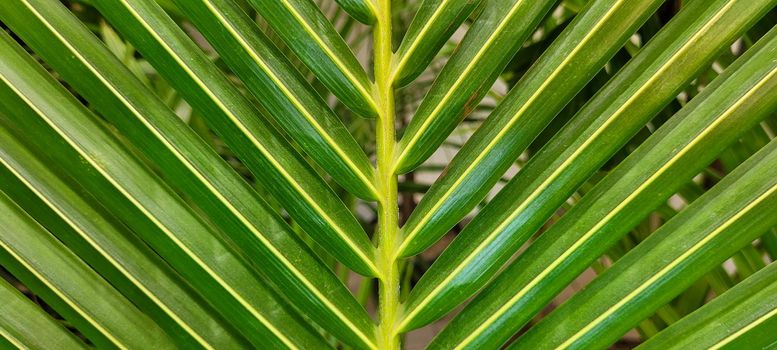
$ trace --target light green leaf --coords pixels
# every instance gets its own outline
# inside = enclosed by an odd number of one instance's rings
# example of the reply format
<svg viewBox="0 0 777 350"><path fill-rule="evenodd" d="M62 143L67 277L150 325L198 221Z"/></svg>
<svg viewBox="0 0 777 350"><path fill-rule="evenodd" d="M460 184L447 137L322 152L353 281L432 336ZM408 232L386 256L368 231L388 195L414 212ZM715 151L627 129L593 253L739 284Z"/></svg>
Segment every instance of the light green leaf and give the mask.
<svg viewBox="0 0 777 350"><path fill-rule="evenodd" d="M393 68L393 80L396 87L401 87L410 83L424 71L435 56L464 21L476 10L483 0L424 0L415 16L396 53L397 58Z"/></svg>
<svg viewBox="0 0 777 350"><path fill-rule="evenodd" d="M395 172L399 174L411 171L423 162L440 146L461 120L473 110L485 95L510 60L556 1L546 0L528 1L522 0L486 0L483 10L443 69L440 73L410 122L400 142L397 158L395 162Z"/></svg>
<svg viewBox="0 0 777 350"><path fill-rule="evenodd" d="M477 130L449 164L443 176L439 178L424 197L403 228L405 239L400 249L401 256L410 256L422 251L442 237L451 227L476 206L524 150L542 130L624 44L635 30L653 13L662 1L642 0L635 2L601 0L592 2L561 35L492 113L483 125ZM571 82L569 76L577 77Z"/></svg>
<svg viewBox="0 0 777 350"><path fill-rule="evenodd" d="M245 346L245 341L211 309L203 306L200 298L194 294L167 264L130 231L73 189L50 169L36 156L0 125L0 188L21 207L133 302L140 307L182 346L196 348L233 348Z"/></svg>
<svg viewBox="0 0 777 350"><path fill-rule="evenodd" d="M64 350L79 349L87 349L85 345L72 334L48 315L37 305L22 294L8 282L0 277L0 300L4 301L0 305L0 347L12 349L34 349L55 348ZM3 342L8 343L3 346Z"/></svg>
<svg viewBox="0 0 777 350"><path fill-rule="evenodd" d="M47 142L32 144L38 154L46 154L49 161L74 178L97 200L152 247L158 253L235 327L256 346L303 347L321 343L321 338L295 314L255 274L247 265L241 256L231 251L223 241L221 234L195 215L189 207L135 158L76 100L59 85L17 45L6 34L0 44L0 81L0 94L4 102L0 107L0 123L13 129L16 135L36 135ZM8 21L6 1L0 4L0 14L5 22L17 28L18 21ZM33 20L20 16L17 10L17 20L33 25ZM93 89L101 90L96 84Z"/></svg>
<svg viewBox="0 0 777 350"><path fill-rule="evenodd" d="M625 160L525 251L436 338L435 347L480 346L487 344L501 344L537 313L559 292L581 272L632 228L645 216L669 197L707 165L743 132L754 126L777 107L777 96L771 93L777 84L777 63L773 59L777 44L777 30L759 46L749 51L713 83Z"/></svg>
<svg viewBox="0 0 777 350"><path fill-rule="evenodd" d="M700 348L712 349L763 348L777 341L777 333L772 331L777 323L777 272L777 264L772 263L691 314L640 345L637 349L677 349Z"/></svg>
<svg viewBox="0 0 777 350"><path fill-rule="evenodd" d="M675 297L708 271L722 263L738 250L749 244L763 232L777 224L777 166L777 140L775 140L725 178L686 209L668 222L589 285L586 290L574 296L510 346L514 349L544 347L573 348L606 348L642 320ZM693 347L706 348L697 343ZM710 348L718 348L713 342Z"/></svg>
<svg viewBox="0 0 777 350"><path fill-rule="evenodd" d="M14 203L4 192L0 192L0 224L4 228L0 238L0 263L16 277L86 336L96 345L105 348L140 348L175 349L174 345L165 333L152 321L74 254Z"/></svg>

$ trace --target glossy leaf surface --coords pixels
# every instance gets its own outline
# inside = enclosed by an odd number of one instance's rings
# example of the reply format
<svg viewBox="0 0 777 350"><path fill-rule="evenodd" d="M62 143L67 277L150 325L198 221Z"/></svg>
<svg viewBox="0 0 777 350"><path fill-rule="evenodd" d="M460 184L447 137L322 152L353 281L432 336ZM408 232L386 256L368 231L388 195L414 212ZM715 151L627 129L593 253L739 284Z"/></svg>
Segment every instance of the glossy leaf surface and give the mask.
<svg viewBox="0 0 777 350"><path fill-rule="evenodd" d="M340 184L356 196L366 199L375 199L374 170L365 153L343 124L322 99L243 11L230 0L176 0L180 8L188 13L191 20L219 53L225 61L267 111L300 147Z"/></svg>
<svg viewBox="0 0 777 350"><path fill-rule="evenodd" d="M361 116L374 117L377 111L372 92L372 84L357 59L337 31L317 6L309 0L250 0L253 5L304 63L311 69L327 88L347 106Z"/></svg>
<svg viewBox="0 0 777 350"><path fill-rule="evenodd" d="M3 40L2 95L5 102L0 108L5 126L12 125L17 133L42 136L58 147L58 152L48 153L49 159L81 182L87 190L159 253L220 312L254 344L273 342L280 346L301 343L316 344L319 336L303 325L297 316L289 315L277 296L258 279L240 256L229 250L216 231L194 214L188 206L146 168L141 165L85 108L59 86L19 48L14 48L7 40ZM279 333L276 327L279 323L297 331L288 335ZM36 151L40 152L41 145L36 145Z"/></svg>
<svg viewBox="0 0 777 350"><path fill-rule="evenodd" d="M397 60L393 69L393 79L396 86L400 87L408 84L422 73L460 25L476 10L483 0L425 0L421 5L401 43L396 53Z"/></svg>
<svg viewBox="0 0 777 350"><path fill-rule="evenodd" d="M711 268L720 263L757 237L761 232L777 224L777 217L772 215L777 205L777 168L773 167L777 159L777 142L772 142L762 150L648 238L645 242L618 261L613 267L599 277L583 292L578 294L538 324L510 348L546 346L568 348L599 348L610 344L661 305L666 303ZM715 215L698 215L701 213L715 213Z"/></svg>
<svg viewBox="0 0 777 350"><path fill-rule="evenodd" d="M468 31L455 53L440 73L413 117L400 141L395 170L399 174L411 171L428 158L443 142L463 118L470 113L485 95L498 76L554 2L543 0L533 1L511 0L486 0L483 11Z"/></svg>
<svg viewBox="0 0 777 350"><path fill-rule="evenodd" d="M769 93L777 81L775 63L769 58L777 41L773 35L756 50L750 51L733 66L700 96L685 108L603 180L568 213L539 238L524 252L482 293L437 337L436 346L500 344L538 312L568 283L648 213L680 188L684 181L691 178L745 130L759 122L777 104L777 97ZM464 335L452 337L451 332Z"/></svg>
<svg viewBox="0 0 777 350"><path fill-rule="evenodd" d="M538 134L577 92L591 79L625 42L634 30L645 21L661 2L648 0L630 3L623 1L596 1L576 18L532 69L506 97L492 113L484 124L476 131L449 165L443 176L437 180L403 227L406 237L400 250L403 256L414 255L430 246L476 205ZM576 78L572 84L568 79L572 76Z"/></svg>
<svg viewBox="0 0 777 350"><path fill-rule="evenodd" d="M99 346L109 348L156 347L162 349L173 349L174 345L163 331L108 283L7 197L4 193L0 191L0 222L5 230L0 238L0 262L11 271L58 312L75 324Z"/></svg>

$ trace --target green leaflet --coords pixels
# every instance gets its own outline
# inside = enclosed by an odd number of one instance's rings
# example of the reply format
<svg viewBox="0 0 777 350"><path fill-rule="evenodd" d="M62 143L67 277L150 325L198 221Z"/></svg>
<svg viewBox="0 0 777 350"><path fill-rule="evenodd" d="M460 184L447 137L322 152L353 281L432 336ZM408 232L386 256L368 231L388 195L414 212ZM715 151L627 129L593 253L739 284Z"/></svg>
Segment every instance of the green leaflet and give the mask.
<svg viewBox="0 0 777 350"><path fill-rule="evenodd" d="M492 113L486 121L472 136L447 167L447 171L435 183L419 204L402 229L405 236L400 252L402 256L416 255L438 240L457 222L477 205L530 143L554 117L602 67L649 16L661 2L653 0L642 0L631 4L624 1L601 0L592 2L561 35ZM571 82L569 76L577 77Z"/></svg>
<svg viewBox="0 0 777 350"><path fill-rule="evenodd" d="M777 218L774 214L777 206L777 139L769 144L678 215L663 226L594 281L582 292L573 297L512 344L512 349L544 347L575 348L605 348L658 308L671 300L708 271L722 263L738 250L749 244L763 232L777 224ZM706 348L697 343L693 347ZM714 344L709 348L718 348Z"/></svg>
<svg viewBox="0 0 777 350"><path fill-rule="evenodd" d="M251 3L275 31L327 88L345 105L361 116L374 117L377 111L372 92L372 85L363 68L343 39L315 3L308 0L250 0Z"/></svg>
<svg viewBox="0 0 777 350"><path fill-rule="evenodd" d="M2 81L0 91L4 104L0 105L0 122L7 127L12 126L16 134L33 135L48 142L33 144L36 153L43 154L61 170L79 181L84 188L145 241L159 254L236 328L256 346L260 345L280 348L309 347L322 341L319 335L294 314L276 294L265 286L246 265L242 257L231 251L221 239L221 234L196 216L188 206L135 158L76 100L59 85L17 45L6 35L0 42L0 77ZM0 6L0 13L6 21L6 6L4 1ZM278 329L292 330L282 334Z"/></svg>
<svg viewBox="0 0 777 350"><path fill-rule="evenodd" d="M137 143L159 139L160 143L148 148L147 156L157 161L158 168L171 179L177 179L182 191L191 195L196 204L212 215L213 220L246 254L269 264L258 269L268 280L285 287L292 302L304 312L314 316L324 327L353 344L369 344L372 337L372 321L339 280L305 246L235 173L195 136L156 99L143 100L110 95L119 100L109 105L103 105L104 110L118 106L128 106L119 112L130 114L125 120L113 119L129 135L140 131L138 125L126 125L132 121L142 122L141 127L145 129L150 122L141 119L148 116L157 118L154 125L147 128L153 133L131 136ZM114 58L95 45L95 50L86 55L83 62L89 73L97 75L97 80L108 79L99 70L87 68L102 63L105 72L120 65L107 65ZM189 91L207 95L209 85L192 83L193 76L185 75L189 80L174 78L178 82L190 82ZM217 112L225 113L225 102L214 92L198 101L221 104ZM124 89L116 88L112 91L129 90L126 86L137 82L131 79L125 71L113 70L110 79L126 77ZM354 250L343 250L344 243L335 236L327 239L346 254ZM71 33L79 33L88 38L88 34L77 31L76 25L61 25ZM364 236L362 246L373 248ZM138 19L128 12L124 20ZM87 41L82 40L79 47L83 50ZM87 99L103 95L87 95ZM164 15L157 6L157 14ZM95 92L101 94L110 89ZM162 149L170 149L167 155ZM154 27L162 28L157 22ZM213 78L216 83L223 81ZM190 181L180 181L180 177ZM365 257L362 261L372 261ZM166 56L156 55L160 59Z"/></svg>
<svg viewBox="0 0 777 350"><path fill-rule="evenodd" d="M124 32L149 57L151 61L184 96L208 118L219 117L210 122L234 147L254 173L276 181L281 186L266 186L283 203L300 211L307 219L304 223L311 235L337 257L364 274L374 274L371 257L374 249L361 229L354 230L352 225L347 227L358 234L348 237L339 223L354 218L349 214L337 215L337 210L325 211L324 208L339 208L339 212L348 212L327 186L295 153L272 128L261 122L256 111L217 70L197 47L152 2L144 0L129 2L121 0L106 1L99 7L110 21ZM208 212L223 212L222 218L230 218L221 225L247 254L260 260L260 272L269 280L280 286L290 286L290 298L303 314L312 315L321 326L353 344L367 344L371 342L373 325L368 315L330 270L296 236L289 228L242 180L235 177L222 176L211 181L217 183L211 197L198 200L202 207L212 206ZM263 262L272 262L267 269ZM213 207L218 201L224 204ZM228 196L217 196L225 192Z"/></svg>
<svg viewBox="0 0 777 350"><path fill-rule="evenodd" d="M56 321L48 315L36 304L22 294L5 280L0 277L0 300L4 301L0 305L0 347L6 348L33 349L55 348L64 350L87 349L85 345ZM2 344L5 340L7 345Z"/></svg>
<svg viewBox="0 0 777 350"><path fill-rule="evenodd" d="M136 348L175 349L174 345L163 331L152 321L47 231L37 223L11 200L5 193L0 192L0 224L4 228L0 238L0 263L68 321L72 323L96 345L105 349Z"/></svg>
<svg viewBox="0 0 777 350"><path fill-rule="evenodd" d="M374 180L374 169L361 147L349 133L341 121L288 61L250 19L230 0L204 0L188 1L176 0L180 8L188 13L189 17L216 50L221 53L221 57L262 105L313 160L330 174L335 181L355 195L364 199L373 200L377 198Z"/></svg>
<svg viewBox="0 0 777 350"><path fill-rule="evenodd" d="M433 348L449 348L465 345L469 347L501 344L537 313L559 292L592 262L623 236L654 208L664 201L709 163L744 131L755 125L777 106L777 97L771 92L777 84L777 64L772 58L777 48L777 30L771 36L749 51L660 129L588 193L567 213L524 252L443 331L436 337Z"/></svg>
<svg viewBox="0 0 777 350"><path fill-rule="evenodd" d="M160 72L191 104L227 142L231 148L260 180L260 184L273 195L317 242L344 263L361 274L372 276L376 273L373 261L374 249L360 225L329 187L257 110L227 79L196 45L151 1L106 0L98 6L110 21L126 35ZM266 205L254 203L259 201L226 164L211 156L210 163L219 163L221 175L209 175L214 170L200 171L213 184L205 184L219 190L210 194L210 198L198 201L203 207L225 201L233 201L228 206L262 209ZM196 157L196 153L213 153L203 143L192 140L190 162L197 162L195 168L204 169L212 167L207 160ZM162 136L176 141L175 136L187 131L182 122L166 127ZM232 208L222 208L217 211L236 211ZM219 193L230 193L219 199ZM260 228L265 225L252 223ZM275 231L271 226L268 231ZM193 135L182 135L189 138ZM235 223L242 226L246 223Z"/></svg>
<svg viewBox="0 0 777 350"><path fill-rule="evenodd" d="M166 20L163 13L147 1L126 2L122 1L110 1L102 8L115 25L121 28L144 51L168 78L196 107L208 112L208 117L222 117L210 123L228 139L234 140L234 148L247 162L248 166L258 174L279 182L282 186L266 186L280 201L301 212L301 219L312 235L350 266L365 274L374 274L371 258L373 248L364 234L351 237L337 238L347 234L341 224L344 220L353 233L353 219L349 213L336 215L348 211L308 166L294 154L277 132L259 120L256 110L236 91L183 33L174 29L174 24ZM293 236L266 207L238 178L228 184L235 189L223 188L218 192L232 193L221 200L227 201L225 211L232 211L238 218L238 231L250 236L257 236L257 244L267 246L271 260L277 260L288 269L296 269L290 262L300 259L308 262L302 270L310 269L307 273L293 272L294 278L302 280L312 278L325 295L337 295L348 304L352 299L341 286L332 285L332 276ZM284 274L270 274L270 279L276 278L276 282L285 281ZM353 319L364 321L368 319L357 314L352 314ZM215 181L224 181L235 177L223 177ZM259 210L257 213L245 214L240 212ZM327 212L325 208L339 208ZM333 236L320 235L322 231Z"/></svg>
<svg viewBox="0 0 777 350"><path fill-rule="evenodd" d="M43 303L0 304L0 309L28 314L18 320L0 315L0 348L43 347L32 322L41 320L40 337L61 338L65 348L97 348L266 349L399 349L417 347L415 330L450 314L435 330L430 349L497 349L510 340L512 348L604 348L632 328L645 340L676 324L655 348L676 342L680 332L691 334L679 347L734 348L776 346L777 302L772 300L774 277L759 273L777 253L777 168L777 0L0 0L0 222L0 274L17 275L32 287L22 295L0 282L0 295L16 301L41 297L63 312L63 322ZM565 304L549 308L563 290L576 289L581 272L590 269L600 276ZM681 320L707 303L710 292L723 297L688 319L688 327ZM98 284L108 287L108 299L93 290Z"/></svg>
<svg viewBox="0 0 777 350"><path fill-rule="evenodd" d="M335 0L339 5L355 19L365 24L375 24L377 12L375 5L374 0Z"/></svg>
<svg viewBox="0 0 777 350"><path fill-rule="evenodd" d="M201 306L202 302L161 258L132 233L102 210L90 203L44 165L42 161L14 138L4 127L0 124L0 190L15 200L18 205L92 267L129 299L143 310L173 338L177 345L192 348L233 348L245 346L245 340L235 333L212 309Z"/></svg>
<svg viewBox="0 0 777 350"><path fill-rule="evenodd" d="M718 51L746 29L749 22L742 14L763 11L767 1L736 2L747 9L725 5L736 3L720 0L713 2L697 2L686 8L628 65L589 103L575 116L573 120L536 155L467 226L422 278L408 300L407 325L417 326L443 315L464 301L484 285L512 255L580 185L631 137L648 120L676 96L679 90L713 59ZM482 159L487 168L467 175L471 179L490 177L497 155L509 152L504 147L512 147L532 127L521 123L514 127L519 134L506 138L500 147ZM482 144L497 139L493 134L485 134L479 139ZM489 130L496 133L506 129L497 127ZM458 195L450 198L460 201L465 198ZM449 200L448 208L460 202ZM704 46L689 45L703 40ZM529 124L537 120L527 117ZM635 104L638 96L643 103ZM462 159L467 159L467 153L462 153ZM439 215L446 216L444 209Z"/></svg>
<svg viewBox="0 0 777 350"><path fill-rule="evenodd" d="M732 349L743 348L764 348L777 341L777 334L770 330L775 329L777 309L777 264L772 263L691 314L640 345L638 349L672 349L705 348L709 349L724 348Z"/></svg>
<svg viewBox="0 0 777 350"><path fill-rule="evenodd" d="M548 0L486 0L483 10L462 41L456 53L452 56L436 79L401 138L395 168L397 174L409 172L426 160L443 142L463 118L473 110L485 95L509 61L555 2Z"/></svg>
<svg viewBox="0 0 777 350"><path fill-rule="evenodd" d="M414 18L397 51L392 74L395 87L401 87L407 85L420 75L428 66L439 51L459 27L484 0L424 0Z"/></svg>

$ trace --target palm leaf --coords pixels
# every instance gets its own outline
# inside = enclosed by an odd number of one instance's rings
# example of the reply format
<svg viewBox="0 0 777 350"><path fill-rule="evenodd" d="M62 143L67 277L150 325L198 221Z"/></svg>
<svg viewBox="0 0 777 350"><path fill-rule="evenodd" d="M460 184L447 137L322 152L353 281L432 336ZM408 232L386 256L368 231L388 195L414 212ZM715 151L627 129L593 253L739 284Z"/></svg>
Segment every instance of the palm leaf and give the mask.
<svg viewBox="0 0 777 350"><path fill-rule="evenodd" d="M568 125L537 154L464 231L419 283L408 303L410 312L405 322L410 325L417 314L427 317L425 321L419 321L415 326L422 325L452 309L480 288L520 246L568 197L589 176L651 117L675 96L680 89L726 45L730 43L735 35L745 30L747 23L727 25L722 16L731 21L741 21L738 10L725 5L727 0L716 4L702 1L686 8L626 67L603 88L591 102L579 112ZM688 42L701 40L710 45L709 49L688 50ZM645 103L634 105L639 95L655 98L653 106L647 105L648 98L639 99ZM717 23L731 34L725 35L710 27ZM698 16L702 9L694 6L704 7L708 11L706 16ZM433 237L417 238L423 242L433 242ZM526 131L531 127L519 125L515 130ZM482 140L489 141L496 138L485 134ZM483 172L475 171L472 176L484 177ZM679 61L686 62L682 67L672 64ZM651 84L659 79L662 83L659 87ZM450 199L452 203L460 203L459 197ZM762 11L763 7L754 6L753 11ZM451 293L459 294L456 298L445 296ZM489 156L482 159L493 160L497 156ZM686 20L694 21L695 25L690 25ZM449 215L453 210L442 210ZM505 141L519 139L513 136ZM445 299L445 307L439 303ZM430 229L421 233L435 232ZM504 129L498 126L495 131ZM462 164L474 164L470 161Z"/></svg>
<svg viewBox="0 0 777 350"><path fill-rule="evenodd" d="M322 245L355 270L366 275L374 275L375 271L372 260L373 250L361 229L327 185L272 126L268 124L254 107L227 80L208 59L162 11L150 1L107 1L98 6L116 26L128 35L141 51L152 57L151 61L194 107L202 111L207 121L219 132L255 175L267 180L264 187L278 198L296 220ZM230 192L228 198L212 198L209 202L221 201L238 198L234 203L226 203L225 211L236 211L240 208L264 207L255 197L248 194L243 183L234 176L221 175L217 177L211 176L209 180L221 193ZM254 219L252 224L235 223L240 226L253 225L252 231L275 231L273 227L259 229L266 225ZM254 232L245 232L250 236L258 235ZM207 163L200 160L203 170ZM249 216L238 221L251 220ZM287 250L300 250L298 246ZM204 150L205 146L193 146ZM323 208L339 208L327 211ZM186 129L180 125L176 129Z"/></svg>
<svg viewBox="0 0 777 350"><path fill-rule="evenodd" d="M777 172L773 165L777 157L777 142L772 142L680 214L670 221L642 244L621 259L609 270L594 281L586 291L576 295L510 347L516 348L538 346L581 347L600 347L610 343L662 304L667 302L696 279L760 235L764 230L777 224L777 218L772 214L777 203ZM717 215L699 215L699 213L714 213ZM604 284L608 285L607 289L598 288Z"/></svg>
<svg viewBox="0 0 777 350"><path fill-rule="evenodd" d="M392 73L395 85L399 87L407 85L421 74L459 26L463 22L476 10L483 0L425 0L416 14L396 53L397 59Z"/></svg>
<svg viewBox="0 0 777 350"><path fill-rule="evenodd" d="M453 55L438 76L401 138L395 169L397 173L405 173L414 169L430 156L442 143L464 117L469 114L485 95L498 76L531 32L538 24L554 2L543 0L527 2L518 0L500 1L492 1L486 0L487 4L462 41L455 55Z"/></svg>
<svg viewBox="0 0 777 350"><path fill-rule="evenodd" d="M232 1L218 0L179 1L178 6L188 13L193 22L221 55L221 57L243 81L254 96L309 156L330 173L337 182L359 197L366 199L375 199L374 170L364 152L337 117L311 87L252 21Z"/></svg>
<svg viewBox="0 0 777 350"><path fill-rule="evenodd" d="M500 344L527 322L591 262L613 244L653 208L673 194L688 179L713 160L715 156L738 137L738 133L759 122L777 101L770 92L777 79L776 63L769 58L773 53L777 31L764 40L760 48L751 51L706 90L602 181L569 212L514 262L448 326L451 331L444 331L438 337L440 346Z"/></svg>
<svg viewBox="0 0 777 350"><path fill-rule="evenodd" d="M64 246L13 202L4 193L0 192L0 222L7 230L0 241L0 262L17 276L38 295L42 296L57 312L65 316L99 346L107 348L154 347L165 349L173 349L174 345L162 330L73 253Z"/></svg>
<svg viewBox="0 0 777 350"><path fill-rule="evenodd" d="M659 1L642 1L625 6L623 2L595 1L583 11L531 70L492 113L482 127L478 129L448 166L445 175L437 181L426 195L403 228L406 238L400 251L403 256L413 255L429 247L479 202L532 140L563 107L602 67L626 41L633 31L646 20L659 4ZM573 84L569 84L569 76L577 77ZM552 101L555 105L549 106L548 101Z"/></svg>
<svg viewBox="0 0 777 350"><path fill-rule="evenodd" d="M264 14L265 18L285 42L316 75L328 89L338 97L341 102L362 116L374 117L377 110L372 93L372 84L357 59L345 42L318 7L310 1L302 0L283 0L279 1L265 0L250 0L259 13ZM309 43L315 44L312 48Z"/></svg>
<svg viewBox="0 0 777 350"><path fill-rule="evenodd" d="M302 325L297 317L288 314L279 303L276 296L259 280L239 255L230 251L219 239L220 235L198 217L165 185L158 180L112 137L85 108L59 86L18 47L13 47L8 36L3 36L2 94L5 102L1 108L3 124L16 130L17 134L42 135L59 147L59 152L49 153L48 157L84 184L85 188L105 206L111 208L119 218L166 258L168 262L220 311L231 310L226 316L244 335L257 344L273 341L279 344L316 343L317 335ZM287 335L278 333L277 324L298 329L294 334ZM41 152L41 144L36 144L36 152Z"/></svg>
<svg viewBox="0 0 777 350"><path fill-rule="evenodd" d="M18 205L44 226L134 303L141 306L156 322L180 343L196 347L229 347L244 346L244 341L223 321L213 321L220 319L214 310L204 307L202 302L168 266L137 237L98 207L69 187L66 181L59 178L4 128L0 128L0 164L2 164L0 189L10 197L16 198Z"/></svg>
<svg viewBox="0 0 777 350"><path fill-rule="evenodd" d="M746 346L755 347L766 347L777 341L777 337L767 329L773 329L777 310L775 297L777 285L777 265L772 264L753 275L682 320L672 325L640 346L641 349L679 349L689 345L710 348L733 348Z"/></svg>
<svg viewBox="0 0 777 350"><path fill-rule="evenodd" d="M51 345L61 349L87 349L84 344L48 315L37 305L23 295L13 286L5 280L0 280L0 296L4 302L0 307L0 345L9 348L42 348Z"/></svg>
<svg viewBox="0 0 777 350"><path fill-rule="evenodd" d="M427 348L602 348L620 346L732 348L774 345L773 262L777 257L777 173L777 27L776 0L11 0L0 3L0 238L0 312L0 347L21 348L376 349L420 348L419 338L432 339Z"/></svg>

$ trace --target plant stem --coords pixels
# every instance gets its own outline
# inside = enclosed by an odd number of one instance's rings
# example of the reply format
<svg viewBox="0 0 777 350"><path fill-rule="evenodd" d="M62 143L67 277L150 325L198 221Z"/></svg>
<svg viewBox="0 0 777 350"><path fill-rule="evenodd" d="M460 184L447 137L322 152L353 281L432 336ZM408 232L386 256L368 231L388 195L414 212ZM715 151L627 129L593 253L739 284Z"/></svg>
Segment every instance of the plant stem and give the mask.
<svg viewBox="0 0 777 350"><path fill-rule="evenodd" d="M393 57L392 44L391 0L378 0L378 18L374 30L374 64L377 100L379 108L376 139L377 153L377 185L379 193L378 256L378 267L380 271L379 304L378 347L383 350L399 349L399 338L395 330L395 326L399 311L399 286L400 280L398 263L395 258L395 252L398 240L398 203L397 178L394 172L395 125L394 95L391 70Z"/></svg>

